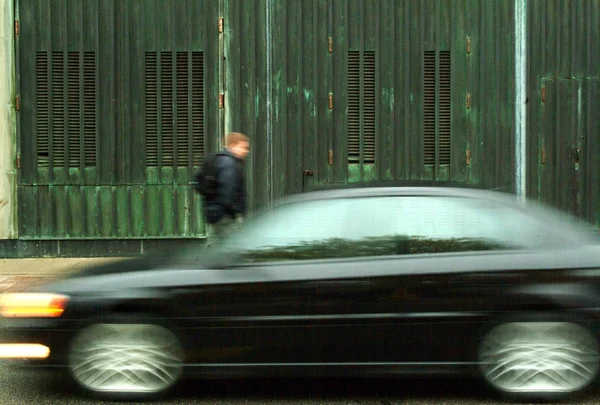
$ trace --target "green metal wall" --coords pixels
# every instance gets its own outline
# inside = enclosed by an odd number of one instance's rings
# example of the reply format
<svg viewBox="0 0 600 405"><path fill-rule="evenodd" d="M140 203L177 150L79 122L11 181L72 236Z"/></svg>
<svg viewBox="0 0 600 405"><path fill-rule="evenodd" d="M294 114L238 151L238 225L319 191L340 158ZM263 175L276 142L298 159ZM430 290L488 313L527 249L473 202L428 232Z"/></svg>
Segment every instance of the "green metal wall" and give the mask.
<svg viewBox="0 0 600 405"><path fill-rule="evenodd" d="M20 113L19 230L21 238L93 238L182 237L204 234L200 202L188 186L193 168L198 166L205 150L213 150L218 137L219 117L218 103L219 75L215 66L219 53L217 24L219 3L209 0L117 0L77 1L55 0L20 0L18 4L21 32L18 39L20 91L23 106Z"/></svg>
<svg viewBox="0 0 600 405"><path fill-rule="evenodd" d="M257 207L285 194L300 192L315 184L324 185L374 179L420 179L451 180L514 191L514 12L512 0L377 0L86 0L18 0L21 33L17 40L21 105L19 124L19 222L21 238L169 238L201 236L204 232L200 200L192 194L188 181L205 152L216 149L220 137L227 131L240 131L252 136L252 151L247 163L251 207ZM598 151L598 52L600 0L528 1L528 194L599 222ZM224 93L224 109L219 106L219 93ZM219 17L223 17L223 33L219 32Z"/></svg>
<svg viewBox="0 0 600 405"><path fill-rule="evenodd" d="M332 184L374 179L426 179L462 181L497 188L513 189L513 56L514 42L512 1L453 1L429 0L400 2L391 0L240 1L228 0L226 4L227 114L228 128L250 133L254 142L251 163L253 204L265 204L270 198L301 191L312 184ZM270 55L266 51L267 32L271 32ZM272 123L272 134L268 133L268 122ZM267 93L271 95L271 105L267 104ZM265 73L270 62L271 76ZM273 29L268 31L269 18Z"/></svg>
<svg viewBox="0 0 600 405"><path fill-rule="evenodd" d="M600 225L600 54L598 46L600 42L600 0L573 1L561 0L549 0L542 2L530 2L529 19L529 83L530 105L528 135L529 165L528 194L573 214Z"/></svg>

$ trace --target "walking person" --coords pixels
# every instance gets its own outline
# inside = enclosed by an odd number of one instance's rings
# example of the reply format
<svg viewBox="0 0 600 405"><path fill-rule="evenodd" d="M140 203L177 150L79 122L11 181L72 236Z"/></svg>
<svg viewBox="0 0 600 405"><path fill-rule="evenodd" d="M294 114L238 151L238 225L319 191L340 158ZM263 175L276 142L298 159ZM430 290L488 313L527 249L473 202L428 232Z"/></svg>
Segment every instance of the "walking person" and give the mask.
<svg viewBox="0 0 600 405"><path fill-rule="evenodd" d="M237 230L242 222L247 210L247 194L244 170L244 161L249 152L250 140L246 135L237 132L227 133L225 140L225 149L207 159L208 167L203 168L204 184L213 183L205 186L203 190L210 189L201 193L205 196L205 219L208 225L207 232L208 246Z"/></svg>

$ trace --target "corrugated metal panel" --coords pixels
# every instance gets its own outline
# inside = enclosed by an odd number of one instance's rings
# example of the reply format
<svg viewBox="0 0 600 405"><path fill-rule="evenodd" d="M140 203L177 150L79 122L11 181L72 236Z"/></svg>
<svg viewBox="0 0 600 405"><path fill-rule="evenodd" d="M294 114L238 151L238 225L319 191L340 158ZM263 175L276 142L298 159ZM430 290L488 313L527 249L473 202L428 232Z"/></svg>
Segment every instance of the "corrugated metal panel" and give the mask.
<svg viewBox="0 0 600 405"><path fill-rule="evenodd" d="M252 142L251 151L246 164L248 175L249 204L254 207L267 203L270 199L272 190L271 173L273 163L272 150L273 145L269 140L267 129L267 83L266 68L267 64L266 43L266 1L224 0L224 54L226 67L225 132L241 132L251 137ZM285 132L276 133L276 137L285 137ZM275 2L276 7L280 7L280 2Z"/></svg>
<svg viewBox="0 0 600 405"><path fill-rule="evenodd" d="M529 45L529 92L530 96L529 135L528 193L530 197L536 198L600 225L600 145L597 137L600 132L600 111L598 87L600 80L600 54L597 49L600 38L600 0L571 1L565 0L550 0L545 2L531 2L528 24L530 28Z"/></svg>
<svg viewBox="0 0 600 405"><path fill-rule="evenodd" d="M204 231L200 199L190 191L188 183L206 151L214 150L219 136L218 108L219 74L208 63L219 60L219 45L217 28L219 2L189 0L174 2L166 0L136 0L79 2L19 0L21 24L20 46L21 92L23 103L20 122L22 165L19 182L20 232L22 238L57 238L180 237L202 235Z"/></svg>
<svg viewBox="0 0 600 405"><path fill-rule="evenodd" d="M467 145L471 158L466 172L470 181L491 188L498 188L514 192L514 44L513 1L492 1L471 2L467 4L468 10L467 35L470 39L471 52L467 55L460 49L460 54L466 56L466 86L466 94L461 94L456 101L463 105L468 101L466 96L470 94L471 108L466 110L466 129ZM453 121L453 133L458 134L462 133L462 128L456 127ZM467 49L467 43L460 44ZM456 140L462 138L457 135Z"/></svg>
<svg viewBox="0 0 600 405"><path fill-rule="evenodd" d="M489 1L463 0L452 2L438 0L401 2L390 0L320 0L296 2L243 1L229 0L227 4L226 34L228 130L238 130L250 134L254 140L249 164L254 206L267 202L270 197L304 190L307 184L330 184L372 179L431 179L463 181L493 187L513 188L513 41L512 0ZM272 67L272 140L268 139L265 71L269 59ZM271 60L266 52L266 6L272 4ZM426 99L426 56L433 54L431 104ZM432 118L430 130L425 117L431 109Z"/></svg>

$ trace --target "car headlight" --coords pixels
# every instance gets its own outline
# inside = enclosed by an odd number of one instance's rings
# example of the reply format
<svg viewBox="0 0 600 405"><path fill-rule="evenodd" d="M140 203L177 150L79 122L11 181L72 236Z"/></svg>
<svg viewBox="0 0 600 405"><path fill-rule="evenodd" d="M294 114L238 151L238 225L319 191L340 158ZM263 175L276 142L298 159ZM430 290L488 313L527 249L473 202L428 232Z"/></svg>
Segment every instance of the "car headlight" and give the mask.
<svg viewBox="0 0 600 405"><path fill-rule="evenodd" d="M69 300L69 296L47 293L8 293L0 296L0 314L4 317L34 317L51 318L60 317L63 313Z"/></svg>

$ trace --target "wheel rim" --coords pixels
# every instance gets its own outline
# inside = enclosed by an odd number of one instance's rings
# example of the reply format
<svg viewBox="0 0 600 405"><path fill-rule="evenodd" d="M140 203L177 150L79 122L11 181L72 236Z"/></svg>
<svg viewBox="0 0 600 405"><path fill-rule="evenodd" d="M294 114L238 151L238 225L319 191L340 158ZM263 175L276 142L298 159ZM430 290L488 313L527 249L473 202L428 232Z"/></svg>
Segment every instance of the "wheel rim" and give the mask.
<svg viewBox="0 0 600 405"><path fill-rule="evenodd" d="M493 386L505 392L515 392L538 393L551 392L555 393L576 391L585 387L595 379L599 366L597 341L591 333L581 326L569 323L556 323L534 322L532 323L508 323L492 329L486 336L482 342L479 355L480 365L484 378Z"/></svg>
<svg viewBox="0 0 600 405"><path fill-rule="evenodd" d="M69 355L69 367L74 379L82 386L89 390L101 392L144 393L155 393L165 390L177 381L181 374L182 366L182 349L178 340L169 330L156 325L100 324L85 328L73 341Z"/></svg>

